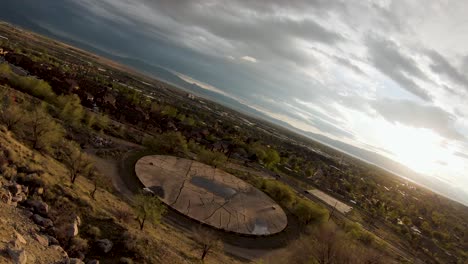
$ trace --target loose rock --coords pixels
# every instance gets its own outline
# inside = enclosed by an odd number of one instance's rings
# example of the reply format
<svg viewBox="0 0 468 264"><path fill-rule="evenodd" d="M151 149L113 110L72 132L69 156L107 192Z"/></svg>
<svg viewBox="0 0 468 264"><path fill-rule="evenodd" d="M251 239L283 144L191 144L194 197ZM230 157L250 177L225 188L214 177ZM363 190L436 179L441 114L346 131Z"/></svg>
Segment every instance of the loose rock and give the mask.
<svg viewBox="0 0 468 264"><path fill-rule="evenodd" d="M51 227L53 226L53 222L50 219L39 216L41 215L35 214L34 214L32 218L35 223L41 226L46 228Z"/></svg>
<svg viewBox="0 0 468 264"><path fill-rule="evenodd" d="M10 192L6 190L1 190L0 193L0 198L2 202L8 205L10 205L11 204L12 196Z"/></svg>
<svg viewBox="0 0 468 264"><path fill-rule="evenodd" d="M68 263L73 264L85 264L83 261L77 258L70 258L69 260L70 262Z"/></svg>
<svg viewBox="0 0 468 264"><path fill-rule="evenodd" d="M101 239L96 241L96 245L100 251L101 250L104 253L108 253L112 248L113 247L113 243L108 239Z"/></svg>
<svg viewBox="0 0 468 264"><path fill-rule="evenodd" d="M66 233L67 237L71 238L77 236L79 232L78 225L77 221L74 221L67 229Z"/></svg>
<svg viewBox="0 0 468 264"><path fill-rule="evenodd" d="M22 244L27 244L27 242L23 236L17 232L15 230L15 237L18 242Z"/></svg>
<svg viewBox="0 0 468 264"><path fill-rule="evenodd" d="M19 250L13 249L8 249L7 251L10 257L13 261L16 264L26 264L27 262L27 255L24 249L17 249Z"/></svg>
<svg viewBox="0 0 468 264"><path fill-rule="evenodd" d="M41 245L45 247L49 245L49 241L47 237L37 234L34 234L33 236L35 240L37 240Z"/></svg>
<svg viewBox="0 0 468 264"><path fill-rule="evenodd" d="M15 196L22 192L22 186L18 184L13 184L8 187L10 188L8 188L12 196Z"/></svg>

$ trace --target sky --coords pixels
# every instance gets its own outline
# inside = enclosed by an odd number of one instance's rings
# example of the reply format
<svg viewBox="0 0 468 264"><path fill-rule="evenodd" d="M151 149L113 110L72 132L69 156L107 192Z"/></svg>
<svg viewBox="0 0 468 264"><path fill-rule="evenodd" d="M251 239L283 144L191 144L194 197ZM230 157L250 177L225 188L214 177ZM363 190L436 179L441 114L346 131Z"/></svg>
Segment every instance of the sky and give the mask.
<svg viewBox="0 0 468 264"><path fill-rule="evenodd" d="M466 14L468 1L397 1L267 0L248 1L172 0L74 0L52 1L17 0L7 4L0 13L0 18L11 20L27 13L29 23L53 33L121 56L138 58L154 65L159 65L176 72L179 76L247 104L273 118L282 120L299 129L325 135L331 138L379 153L431 178L436 179L468 196L468 73L468 26Z"/></svg>

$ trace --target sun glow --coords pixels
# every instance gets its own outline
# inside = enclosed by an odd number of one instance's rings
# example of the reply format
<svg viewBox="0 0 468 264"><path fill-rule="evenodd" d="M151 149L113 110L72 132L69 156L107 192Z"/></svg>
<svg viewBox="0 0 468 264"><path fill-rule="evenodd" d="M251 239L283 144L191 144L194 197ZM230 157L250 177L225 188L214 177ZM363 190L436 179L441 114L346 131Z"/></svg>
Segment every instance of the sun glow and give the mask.
<svg viewBox="0 0 468 264"><path fill-rule="evenodd" d="M397 124L388 124L387 126L379 128L377 135L379 135L379 145L388 150L394 155L394 159L403 164L418 172L429 174L437 173L442 167L452 163L454 158L451 149L443 144L444 139L432 131L427 129L417 128L413 128Z"/></svg>

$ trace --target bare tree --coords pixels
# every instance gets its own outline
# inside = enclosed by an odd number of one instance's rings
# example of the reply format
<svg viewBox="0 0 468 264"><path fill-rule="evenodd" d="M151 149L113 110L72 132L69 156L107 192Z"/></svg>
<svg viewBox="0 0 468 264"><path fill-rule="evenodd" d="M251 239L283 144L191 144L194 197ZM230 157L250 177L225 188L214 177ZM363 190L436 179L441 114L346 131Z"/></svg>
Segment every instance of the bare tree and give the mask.
<svg viewBox="0 0 468 264"><path fill-rule="evenodd" d="M91 177L91 179L93 182L93 189L90 194L93 200L95 200L95 195L97 191L98 187L100 187L102 186L104 182L101 175L98 173L93 169L89 173Z"/></svg>
<svg viewBox="0 0 468 264"><path fill-rule="evenodd" d="M202 251L201 258L199 259L204 260L207 254L212 250L221 246L222 244L221 240L218 237L214 232L200 226L193 230L193 238L198 244Z"/></svg>

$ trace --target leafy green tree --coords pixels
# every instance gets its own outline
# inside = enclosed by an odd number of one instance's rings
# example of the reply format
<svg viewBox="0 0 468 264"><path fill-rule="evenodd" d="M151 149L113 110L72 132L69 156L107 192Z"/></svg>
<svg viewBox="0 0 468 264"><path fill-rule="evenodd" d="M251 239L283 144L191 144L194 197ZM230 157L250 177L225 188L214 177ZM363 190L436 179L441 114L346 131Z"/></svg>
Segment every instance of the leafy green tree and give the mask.
<svg viewBox="0 0 468 264"><path fill-rule="evenodd" d="M183 152L183 153L187 152L188 148L187 146L187 142L184 136L179 132L167 132L165 133L151 137L145 137L143 140L143 145L150 149L159 153L170 154L178 152Z"/></svg>
<svg viewBox="0 0 468 264"><path fill-rule="evenodd" d="M298 199L296 204L294 205L293 212L302 224L307 225L312 224L320 224L326 221L328 217L328 211L324 208L316 204L311 201L303 199Z"/></svg>
<svg viewBox="0 0 468 264"><path fill-rule="evenodd" d="M178 110L174 107L167 105L163 107L162 114L167 116L175 118L177 116L178 112Z"/></svg>
<svg viewBox="0 0 468 264"><path fill-rule="evenodd" d="M135 209L138 221L140 226L140 230L143 230L146 221L156 224L160 223L162 217L166 211L166 207L162 203L158 197L152 196L146 196L142 194L139 194L134 197L134 201Z"/></svg>
<svg viewBox="0 0 468 264"><path fill-rule="evenodd" d="M270 195L274 200L282 204L287 206L290 205L293 200L295 196L295 195L293 191L290 187L280 182L273 180L265 180L262 186L266 193Z"/></svg>
<svg viewBox="0 0 468 264"><path fill-rule="evenodd" d="M51 116L46 112L43 106L37 106L29 115L29 117L26 123L28 129L30 133L30 139L32 143L32 147L37 150L45 151L51 153L52 147L56 144L62 139L64 134L64 130L62 126L53 120Z"/></svg>
<svg viewBox="0 0 468 264"><path fill-rule="evenodd" d="M226 163L227 159L227 158L224 154L220 152L203 149L198 155L198 160L202 162L210 165L215 167L215 168L222 165Z"/></svg>
<svg viewBox="0 0 468 264"><path fill-rule="evenodd" d="M68 141L64 140L61 149L60 153L60 157L63 163L67 167L69 174L71 183L74 184L76 178L80 175L90 175L93 170L93 164L87 154L83 153L78 145L72 141Z"/></svg>
<svg viewBox="0 0 468 264"><path fill-rule="evenodd" d="M17 75L12 72L9 79L12 85L30 94L35 97L42 99L48 102L53 102L55 95L51 87L47 82L43 81L31 76L25 77Z"/></svg>
<svg viewBox="0 0 468 264"><path fill-rule="evenodd" d="M94 113L90 112L86 112L86 113L84 117L84 122L86 127L91 129L96 123L98 121L96 115Z"/></svg>
<svg viewBox="0 0 468 264"><path fill-rule="evenodd" d="M265 151L265 155L262 161L266 166L267 167L271 169L272 168L277 164L280 162L280 157L276 150L269 148L268 147Z"/></svg>
<svg viewBox="0 0 468 264"><path fill-rule="evenodd" d="M0 121L8 130L13 131L17 131L17 130L21 125L25 118L26 113L19 106L15 104L10 104L8 105L3 105L0 110Z"/></svg>
<svg viewBox="0 0 468 264"><path fill-rule="evenodd" d="M74 94L70 95L62 95L57 97L57 105L61 110L59 114L59 118L74 126L79 125L84 115L84 110L81 104L80 100L78 96Z"/></svg>

